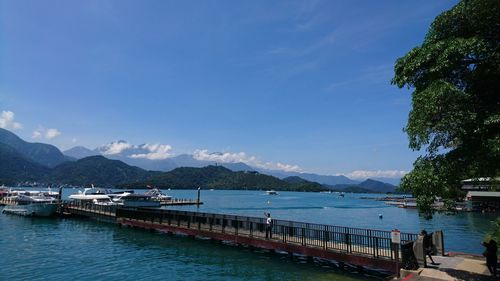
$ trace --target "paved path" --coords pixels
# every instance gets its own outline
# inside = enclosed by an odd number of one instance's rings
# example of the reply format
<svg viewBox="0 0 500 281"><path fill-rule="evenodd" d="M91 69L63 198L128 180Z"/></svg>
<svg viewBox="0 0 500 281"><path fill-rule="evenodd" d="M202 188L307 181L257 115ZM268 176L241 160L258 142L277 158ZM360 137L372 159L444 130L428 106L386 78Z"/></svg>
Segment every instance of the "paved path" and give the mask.
<svg viewBox="0 0 500 281"><path fill-rule="evenodd" d="M481 256L462 254L452 254L449 256L444 257L440 256L432 256L437 265L431 265L428 259L428 268L421 269L415 272L412 277L402 278L400 280L409 281L435 281L439 280L448 281L458 280L473 281L487 281L500 280L500 277L495 278L491 276L487 268L485 259Z"/></svg>

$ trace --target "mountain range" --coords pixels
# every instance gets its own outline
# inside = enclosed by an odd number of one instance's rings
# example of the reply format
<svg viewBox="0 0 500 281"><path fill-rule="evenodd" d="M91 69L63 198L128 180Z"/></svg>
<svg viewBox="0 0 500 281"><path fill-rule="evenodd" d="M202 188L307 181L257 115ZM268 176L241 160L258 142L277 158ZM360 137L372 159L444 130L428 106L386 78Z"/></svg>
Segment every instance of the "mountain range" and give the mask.
<svg viewBox="0 0 500 281"><path fill-rule="evenodd" d="M234 171L256 171L282 179L293 176L297 176L312 182L316 182L327 185L354 185L362 182L354 180L342 175L320 175L312 173L304 173L289 171L273 170L265 169L257 167L253 167L241 162L231 163L221 163L214 161L209 161L196 159L192 154L183 154L158 160L153 160L145 158L134 158L133 155L144 154L148 152L144 144L131 147L124 149L117 153L109 154L105 154L111 144L118 145L127 145L126 141L117 141L91 150L82 146L77 146L63 152L64 154L73 158L79 159L90 156L97 155L103 155L110 159L119 160L131 165L139 167L146 170L163 171L170 171L176 168L183 167L203 167L211 165L219 165ZM373 179L395 185L399 185L399 179L378 178Z"/></svg>
<svg viewBox="0 0 500 281"><path fill-rule="evenodd" d="M12 148L16 151L26 159L30 160L38 164L49 167L53 167L66 161L71 160L71 158L67 157L56 147L52 145L41 143L30 143L23 140L13 133L7 130L0 128L0 142Z"/></svg>
<svg viewBox="0 0 500 281"><path fill-rule="evenodd" d="M80 146L68 150L63 153L55 146L41 143L30 143L23 140L13 133L0 128L0 183L11 184L28 181L33 181L62 184L83 185L93 184L107 186L141 186L152 185L190 188L200 185L215 188L248 188L252 189L269 188L292 190L319 190L323 189L344 190L352 189L373 192L392 192L397 188L393 185L373 180L367 180L363 182L354 181L344 176L326 176L307 173L276 171L256 168L243 163L220 163L195 159L193 155L185 154L158 160L130 157L130 155L144 155L149 150L147 145L134 146L132 150L103 155L106 151L102 148L97 148L93 150Z"/></svg>

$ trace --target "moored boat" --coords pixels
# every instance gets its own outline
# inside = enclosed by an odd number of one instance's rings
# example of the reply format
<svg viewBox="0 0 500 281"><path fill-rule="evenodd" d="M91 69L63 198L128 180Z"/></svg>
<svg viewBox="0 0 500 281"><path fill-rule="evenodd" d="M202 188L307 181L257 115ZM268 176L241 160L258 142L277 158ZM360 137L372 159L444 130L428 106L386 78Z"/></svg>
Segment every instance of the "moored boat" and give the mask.
<svg viewBox="0 0 500 281"><path fill-rule="evenodd" d="M161 205L163 205L167 204L172 201L172 196L170 196L165 194L160 190L156 188L153 188L144 193L144 195L151 196L152 199L160 202Z"/></svg>
<svg viewBox="0 0 500 281"><path fill-rule="evenodd" d="M3 210L4 213L8 213L26 216L40 216L44 217L51 216L57 211L58 203L57 199L41 194L33 196L23 195L19 195L11 196L9 202L12 203L7 205Z"/></svg>

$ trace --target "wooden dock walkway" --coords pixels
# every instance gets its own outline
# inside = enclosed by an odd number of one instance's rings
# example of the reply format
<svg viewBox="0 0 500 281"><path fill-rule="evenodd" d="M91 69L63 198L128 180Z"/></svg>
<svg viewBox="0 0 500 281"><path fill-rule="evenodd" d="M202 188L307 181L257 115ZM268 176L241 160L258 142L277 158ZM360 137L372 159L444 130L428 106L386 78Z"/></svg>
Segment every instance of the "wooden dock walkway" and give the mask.
<svg viewBox="0 0 500 281"><path fill-rule="evenodd" d="M84 205L73 202L68 202L63 205L61 211L76 215L91 217L100 220L117 223L121 225L147 229L152 229L168 233L173 233L196 237L200 237L258 248L320 258L396 273L397 269L394 246L391 242L391 232L387 231L308 223L273 219L272 238L266 240L266 229L265 218L173 210L148 208L124 208L115 206L95 205ZM416 240L418 234L406 233L401 233L401 243ZM401 258L399 247L398 252Z"/></svg>

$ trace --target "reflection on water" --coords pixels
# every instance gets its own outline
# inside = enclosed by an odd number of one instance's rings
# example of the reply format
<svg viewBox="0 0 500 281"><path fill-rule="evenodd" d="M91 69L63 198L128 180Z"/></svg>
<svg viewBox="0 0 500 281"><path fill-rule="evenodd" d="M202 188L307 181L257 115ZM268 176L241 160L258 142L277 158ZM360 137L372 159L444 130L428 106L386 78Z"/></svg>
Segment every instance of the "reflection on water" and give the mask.
<svg viewBox="0 0 500 281"><path fill-rule="evenodd" d="M112 224L102 223L89 220L69 219L33 219L7 215L0 215L0 246L2 250L0 280L187 280L377 280L381 279L339 269L332 265L314 264L293 260L284 255L273 254L263 251L253 251L247 248L222 245L214 242L184 237L170 236L166 234L116 226Z"/></svg>

